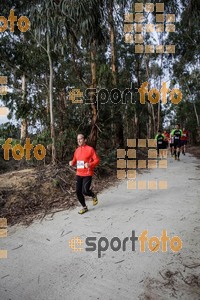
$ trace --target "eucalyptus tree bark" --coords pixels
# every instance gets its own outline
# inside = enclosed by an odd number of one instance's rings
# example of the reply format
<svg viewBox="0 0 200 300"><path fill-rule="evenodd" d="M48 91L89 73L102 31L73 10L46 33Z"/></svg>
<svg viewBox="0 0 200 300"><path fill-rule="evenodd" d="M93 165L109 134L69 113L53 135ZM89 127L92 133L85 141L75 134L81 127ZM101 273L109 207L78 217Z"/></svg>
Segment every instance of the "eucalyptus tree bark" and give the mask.
<svg viewBox="0 0 200 300"><path fill-rule="evenodd" d="M91 129L91 131L89 137L89 142L91 146L95 149L96 149L97 139L97 133L98 135L97 127L96 123L97 123L98 116L97 105L95 97L95 93L91 93L90 96L91 106L92 110ZM96 68L97 70L96 61L96 42L94 39L91 45L90 53L91 63L90 62L91 70L91 84L90 88L96 88L97 86L97 79Z"/></svg>
<svg viewBox="0 0 200 300"><path fill-rule="evenodd" d="M56 155L55 140L55 131L53 106L53 67L51 55L50 50L50 41L49 34L47 31L47 53L49 61L49 96L50 114L50 126L52 145L52 162L54 163L56 159Z"/></svg>
<svg viewBox="0 0 200 300"><path fill-rule="evenodd" d="M148 101L148 115L149 113L148 119L149 119L147 127L147 136L149 139L153 136L155 136L155 127L156 129L155 118L154 108L153 104ZM145 58L146 70L147 81L149 84L149 90L150 90L149 73L149 65L147 60L147 56L145 54ZM153 120L153 124L152 122Z"/></svg>
<svg viewBox="0 0 200 300"><path fill-rule="evenodd" d="M138 104L136 102L135 106L135 110L133 120L134 136L132 137L136 138L139 138L139 119L137 107ZM137 60L136 67L136 71L137 83L139 89L140 86L140 62L141 61Z"/></svg>
<svg viewBox="0 0 200 300"><path fill-rule="evenodd" d="M23 144L25 142L28 132L28 122L26 117L21 119L21 127L20 142ZM26 78L24 73L22 76L22 103L25 104L26 102Z"/></svg>
<svg viewBox="0 0 200 300"><path fill-rule="evenodd" d="M116 55L116 44L114 24L113 13L114 0L110 0L109 3L110 4L109 11L109 21L110 33L110 37L111 55L111 61L112 79L112 83L114 87L116 87L118 82L117 81L117 67L116 60L117 62Z"/></svg>
<svg viewBox="0 0 200 300"><path fill-rule="evenodd" d="M94 39L90 47L90 64L91 76L91 80L90 84L88 83L83 79L81 70L78 66L76 62L75 51L75 46L76 45L72 44L72 54L73 64L74 70L79 79L81 80L85 87L93 89L94 87L96 90L97 84L97 79L96 68L97 70L96 61L96 43L95 39ZM92 113L90 134L88 140L89 143L95 150L96 148L98 133L97 128L98 114L98 110L97 106L95 93L90 92L90 98Z"/></svg>
<svg viewBox="0 0 200 300"><path fill-rule="evenodd" d="M193 105L196 118L198 127L200 127L200 123L199 118L197 111L195 102L193 102Z"/></svg>
<svg viewBox="0 0 200 300"><path fill-rule="evenodd" d="M53 34L52 32L54 23L53 22L53 18L52 14L53 10L52 1L44 1L40 3L42 13L38 14L37 10L33 9L32 16L35 20L33 23L32 28L35 30L34 35L31 31L30 33L33 37L39 46L44 50L47 55L49 63L49 71L48 86L49 108L48 107L48 101L46 98L47 110L50 114L50 131L52 143L51 146L52 162L55 163L56 159L55 136L54 112L53 109L53 70L52 53L51 55L52 50L52 46L53 42L51 41ZM44 40L41 39L45 36ZM58 41L59 39L58 35L57 37Z"/></svg>
<svg viewBox="0 0 200 300"><path fill-rule="evenodd" d="M158 116L157 123L157 130L159 130L161 123L160 117L161 109L161 98L158 103L158 113L157 118ZM161 54L161 69L162 71L163 63L163 54ZM162 77L160 74L160 88L161 90L162 82ZM163 40L162 38L160 44L163 44Z"/></svg>
<svg viewBox="0 0 200 300"><path fill-rule="evenodd" d="M118 82L117 62L116 45L116 37L114 23L113 11L114 7L114 0L109 0L109 20L110 38L111 56L111 60L112 80L112 86L116 88L117 88ZM123 147L124 145L124 138L123 125L123 121L122 114L120 108L116 107L118 110L116 116L117 122L115 122L115 131L116 135L114 143L116 147ZM113 113L113 109L111 107L111 109Z"/></svg>

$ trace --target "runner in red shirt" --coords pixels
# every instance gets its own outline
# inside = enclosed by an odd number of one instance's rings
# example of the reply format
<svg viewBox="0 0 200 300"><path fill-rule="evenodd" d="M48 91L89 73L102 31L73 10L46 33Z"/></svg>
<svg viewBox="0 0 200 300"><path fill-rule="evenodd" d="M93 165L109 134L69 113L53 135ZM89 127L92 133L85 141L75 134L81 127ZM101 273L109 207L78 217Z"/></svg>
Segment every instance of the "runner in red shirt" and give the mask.
<svg viewBox="0 0 200 300"><path fill-rule="evenodd" d="M184 128L183 127L181 140L182 150L182 154L185 155L186 151L186 147L188 139L188 131Z"/></svg>
<svg viewBox="0 0 200 300"><path fill-rule="evenodd" d="M77 197L83 208L79 212L79 214L82 214L88 211L88 209L85 203L85 197L83 196L89 196L93 198L93 205L94 205L98 204L98 200L96 195L90 189L93 173L94 175L94 168L99 162L99 158L96 153L94 149L86 144L86 140L83 134L78 134L77 139L78 144L79 146L75 151L73 158L73 160L69 162L69 166L74 166L76 164L77 168L76 175L76 191Z"/></svg>
<svg viewBox="0 0 200 300"><path fill-rule="evenodd" d="M170 138L170 135L165 129L163 133L165 138L164 140L165 148L168 149L169 142Z"/></svg>

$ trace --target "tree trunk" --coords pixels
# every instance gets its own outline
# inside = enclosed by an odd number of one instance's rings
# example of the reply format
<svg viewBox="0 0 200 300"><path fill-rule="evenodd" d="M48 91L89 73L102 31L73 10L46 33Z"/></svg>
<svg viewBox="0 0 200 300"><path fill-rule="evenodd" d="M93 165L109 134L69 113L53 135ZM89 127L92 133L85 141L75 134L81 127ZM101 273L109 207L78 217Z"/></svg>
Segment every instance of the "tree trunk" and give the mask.
<svg viewBox="0 0 200 300"><path fill-rule="evenodd" d="M52 147L52 162L55 163L56 159L55 139L55 134L54 121L53 104L53 66L50 51L50 44L49 35L47 32L47 53L49 61L49 68L50 72L49 76L49 95L50 113L50 127L51 131Z"/></svg>
<svg viewBox="0 0 200 300"><path fill-rule="evenodd" d="M139 121L138 110L137 108L139 104L136 102L135 106L135 110L133 122L135 123L133 123L134 131L134 138L139 138ZM136 71L138 89L140 86L140 62L138 59L136 66L137 66Z"/></svg>
<svg viewBox="0 0 200 300"><path fill-rule="evenodd" d="M155 137L156 133L156 123L155 116L154 107L152 104L151 108L152 106L152 111L153 125L153 139Z"/></svg>
<svg viewBox="0 0 200 300"><path fill-rule="evenodd" d="M91 93L90 98L92 111L91 130L89 137L89 142L91 146L95 149L96 149L97 139L97 133L98 135L97 127L96 125L98 116L96 99L95 98L95 93ZM97 87L96 68L96 42L94 39L91 45L90 56L91 54L91 83L92 81L90 88L95 88Z"/></svg>
<svg viewBox="0 0 200 300"><path fill-rule="evenodd" d="M135 130L134 131L134 135L132 136L136 139L137 138L139 138L139 127L137 114L136 111L134 117L133 122L133 126Z"/></svg>
<svg viewBox="0 0 200 300"><path fill-rule="evenodd" d="M109 18L110 33L110 37L111 55L111 60L112 78L112 83L114 87L116 87L118 82L117 73L116 55L115 42L115 35L114 24L113 13L113 9L114 1L112 0L110 0Z"/></svg>
<svg viewBox="0 0 200 300"><path fill-rule="evenodd" d="M20 142L23 144L26 140L26 139L28 132L28 125L27 118L23 118L22 120L21 118L21 129ZM22 77L22 103L25 104L26 102L26 81L25 74L23 74Z"/></svg>
<svg viewBox="0 0 200 300"><path fill-rule="evenodd" d="M149 119L147 127L147 137L150 139L153 133L154 136L155 135L155 131L154 130L155 126L154 109L153 104L149 102L148 103L148 112L149 116L148 119ZM149 65L147 60L147 56L145 55L146 70L147 80L148 84L149 82L149 90L151 89L149 81ZM153 122L152 124L152 120L153 118Z"/></svg>
<svg viewBox="0 0 200 300"><path fill-rule="evenodd" d="M59 135L58 133L59 137L60 147L59 146L60 155L59 159L63 160L64 155L65 151L64 138L64 123L65 105L66 93L64 87L58 95L59 101ZM58 154L57 155L58 157Z"/></svg>
<svg viewBox="0 0 200 300"><path fill-rule="evenodd" d="M158 103L158 115L157 126L157 130L158 130L162 127L159 125L163 125L161 123L160 117L161 109L161 98ZM161 54L161 71L163 67L163 54ZM162 77L160 74L160 88L161 90L162 81Z"/></svg>
<svg viewBox="0 0 200 300"><path fill-rule="evenodd" d="M116 46L115 39L116 41L115 34L114 22L113 13L114 2L115 1L111 0L109 2L110 5L109 10L109 18L110 36L111 56L111 60L112 80L112 85L115 89L117 87L118 81L117 63ZM115 105L116 109L118 109L116 116L117 123L116 121L115 124L115 134L116 136L115 147L120 147L120 148L124 147L124 139L123 120L121 111L117 106L119 105Z"/></svg>
<svg viewBox="0 0 200 300"><path fill-rule="evenodd" d="M193 105L196 118L198 127L200 127L200 123L199 118L197 111L195 102L193 102Z"/></svg>

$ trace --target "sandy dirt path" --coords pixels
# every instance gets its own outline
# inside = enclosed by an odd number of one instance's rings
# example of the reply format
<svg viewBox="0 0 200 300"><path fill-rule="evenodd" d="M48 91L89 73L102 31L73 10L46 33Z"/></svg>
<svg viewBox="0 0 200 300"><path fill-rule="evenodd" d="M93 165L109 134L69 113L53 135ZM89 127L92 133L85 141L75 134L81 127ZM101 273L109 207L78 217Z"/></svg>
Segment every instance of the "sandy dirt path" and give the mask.
<svg viewBox="0 0 200 300"><path fill-rule="evenodd" d="M92 208L92 203L88 202L90 212L81 216L77 214L78 209L56 213L53 218L47 217L42 222L37 221L29 227L15 226L8 229L8 237L0 239L0 249L8 249L8 259L0 259L0 300L7 300L80 300L97 299L101 300L136 299L200 299L200 254L199 250L200 232L200 161L188 153L180 162L174 162L172 158L168 158L168 169L158 169L138 175L137 179L146 180L155 180L162 179L168 181L168 190L128 190L126 181L122 181L118 186L113 187L99 195L99 205ZM164 253L160 250L154 253L149 250L146 242L146 253L140 252L140 242L135 242L135 251L132 251L131 240L126 243L126 251L114 251L109 247L107 251L102 251L99 259L97 250L92 252L85 251L85 238L90 237L96 237L96 246L101 237L105 237L110 241L114 237L118 237L122 240L126 237L130 237L133 229L138 237L144 230L148 230L148 238L155 236L160 237L163 229L166 229L169 237L178 236L182 239L183 248L177 253L172 252L168 243L168 251ZM78 235L84 242L82 251L74 252L69 247L69 240Z"/></svg>

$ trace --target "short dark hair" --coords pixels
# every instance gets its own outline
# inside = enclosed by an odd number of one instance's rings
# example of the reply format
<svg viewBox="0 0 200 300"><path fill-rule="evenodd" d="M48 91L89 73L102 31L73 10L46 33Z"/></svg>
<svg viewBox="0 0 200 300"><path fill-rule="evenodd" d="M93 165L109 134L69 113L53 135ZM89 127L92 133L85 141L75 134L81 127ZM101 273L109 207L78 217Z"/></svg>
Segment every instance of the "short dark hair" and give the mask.
<svg viewBox="0 0 200 300"><path fill-rule="evenodd" d="M78 133L77 136L80 135L82 135L84 139L86 139L84 134L82 133Z"/></svg>

